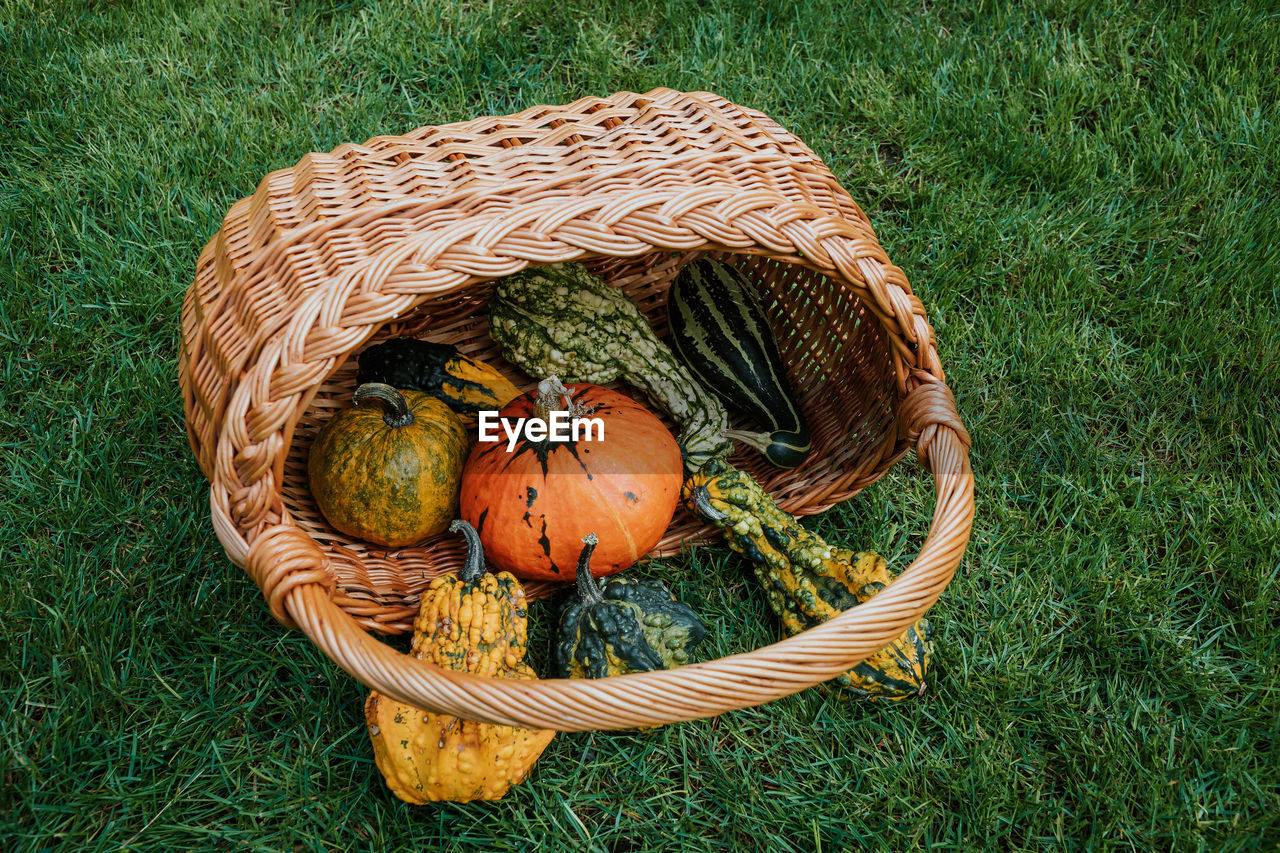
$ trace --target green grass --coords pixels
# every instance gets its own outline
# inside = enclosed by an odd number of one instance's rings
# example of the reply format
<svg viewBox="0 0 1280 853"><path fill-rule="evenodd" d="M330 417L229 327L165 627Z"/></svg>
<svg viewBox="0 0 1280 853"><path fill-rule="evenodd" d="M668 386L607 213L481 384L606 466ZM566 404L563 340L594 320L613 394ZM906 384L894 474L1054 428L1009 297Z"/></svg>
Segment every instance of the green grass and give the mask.
<svg viewBox="0 0 1280 853"><path fill-rule="evenodd" d="M504 3L0 3L0 544L0 848L337 850L548 849L939 849L1274 850L1280 838L1280 202L1280 18L1267 6L1041 2L1036 9L958 2L875 4L717 2L639 6L563 0ZM295 633L276 626L251 582L224 558L207 519L207 488L187 449L176 382L178 310L198 253L231 203L307 152L415 127L653 85L712 90L768 112L808 142L861 204L931 312L945 367L974 440L978 511L972 543L956 579L933 613L939 650L928 694L898 707L861 706L813 690L761 708L640 733L562 734L526 784L500 803L408 808L378 778L360 716L362 689ZM933 504L929 479L909 463L813 524L832 540L882 549L901 568L919 548ZM716 623L716 655L777 638L744 564L721 549L655 568Z"/></svg>

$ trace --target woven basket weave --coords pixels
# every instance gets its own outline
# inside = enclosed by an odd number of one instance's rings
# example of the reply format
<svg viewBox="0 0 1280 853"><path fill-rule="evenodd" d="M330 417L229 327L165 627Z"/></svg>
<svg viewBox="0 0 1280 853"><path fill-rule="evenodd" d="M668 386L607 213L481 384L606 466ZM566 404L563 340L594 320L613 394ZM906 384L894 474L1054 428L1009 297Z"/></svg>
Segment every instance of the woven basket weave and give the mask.
<svg viewBox="0 0 1280 853"><path fill-rule="evenodd" d="M268 174L254 195L235 204L202 255L183 307L180 379L191 446L209 482L213 525L228 556L255 579L278 621L301 629L331 658L368 687L427 710L498 723L572 730L624 728L698 718L767 702L829 679L874 653L929 609L949 581L967 545L973 513L969 442L939 364L933 332L902 271L888 261L863 213L809 148L767 117L711 94L658 89L440 126L305 156L295 167ZM306 448L318 427L351 399L357 353L379 340L406 334L450 343L499 367L523 389L534 383L502 359L487 333L486 304L494 279L533 265L572 261L584 263L634 297L662 335L664 293L680 265L704 253L727 256L761 285L771 322L814 438L814 450L802 468L779 472L750 451L732 460L755 475L784 509L800 516L822 511L876 480L910 448L935 476L937 500L933 522L916 561L874 599L794 638L748 653L671 670L588 681L487 679L441 669L401 654L369 635L410 630L420 594L432 578L461 565L461 541L449 535L388 554L329 529L309 498L305 475ZM680 509L656 553L671 554L694 538L716 536ZM528 584L531 597L546 593L546 585Z"/></svg>

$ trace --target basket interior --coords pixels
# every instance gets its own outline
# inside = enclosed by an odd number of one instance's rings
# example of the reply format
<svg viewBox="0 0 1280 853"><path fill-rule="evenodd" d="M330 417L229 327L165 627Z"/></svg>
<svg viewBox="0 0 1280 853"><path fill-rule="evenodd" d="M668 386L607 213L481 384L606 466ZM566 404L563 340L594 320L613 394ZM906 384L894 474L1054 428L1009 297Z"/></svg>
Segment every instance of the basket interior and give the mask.
<svg viewBox="0 0 1280 853"><path fill-rule="evenodd" d="M814 449L798 469L782 470L770 466L758 452L741 445L730 461L753 475L784 509L798 515L817 513L874 481L900 455L894 423L895 380L882 326L842 284L806 267L757 255L655 252L634 258L600 258L585 264L636 301L662 339L666 333L665 298L669 285L682 265L703 254L724 258L760 286L763 305L812 435ZM297 425L284 468L283 501L294 522L327 550L338 579L335 601L367 628L387 635L411 630L420 595L432 578L460 567L464 550L461 538L444 533L415 547L390 551L340 534L327 524L314 505L307 485L306 459L314 434L335 412L350 405L357 369L356 351L323 383ZM504 359L488 334L487 303L494 283L488 280L420 305L415 311L382 327L362 349L392 337L409 336L456 345L461 351L496 366L524 391L537 382ZM680 507L653 556L677 553L688 540L713 540L718 534ZM531 581L524 586L532 599L550 593L556 585ZM609 384L643 402L643 393L622 383ZM759 429L730 411L735 428ZM674 424L659 410L654 410L674 432Z"/></svg>

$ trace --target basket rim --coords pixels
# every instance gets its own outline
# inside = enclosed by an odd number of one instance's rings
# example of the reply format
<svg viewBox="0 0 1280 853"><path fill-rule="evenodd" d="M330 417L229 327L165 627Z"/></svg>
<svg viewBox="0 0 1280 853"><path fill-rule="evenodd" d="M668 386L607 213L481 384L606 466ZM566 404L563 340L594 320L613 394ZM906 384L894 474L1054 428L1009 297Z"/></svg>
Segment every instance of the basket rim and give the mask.
<svg viewBox="0 0 1280 853"><path fill-rule="evenodd" d="M590 680L553 678L528 681L488 678L441 668L398 652L359 627L354 618L331 601L323 554L310 537L293 525L276 525L256 540L247 567L266 593L329 658L368 687L396 700L425 710L488 723L570 731L627 729L697 719L770 702L826 681L864 660L916 621L937 600L950 581L968 543L974 512L974 480L965 439L950 426L935 422L926 427L934 436L917 444L917 453L934 474L936 498L934 517L922 548L913 563L873 598L805 632L753 650L676 668ZM951 392L942 384L924 381L913 390L916 408L948 407Z"/></svg>
<svg viewBox="0 0 1280 853"><path fill-rule="evenodd" d="M370 688L425 709L494 723L562 729L609 729L693 719L766 702L829 679L871 655L922 615L946 587L967 545L973 516L973 478L968 459L969 442L942 374L933 333L901 270L889 263L864 217L857 223L769 190L715 184L683 189L640 188L509 208L504 214L461 218L448 228L405 237L381 253L359 262L301 296L287 321L252 353L221 414L211 468L210 502L215 530L230 559L250 572L279 620L300 627L329 657ZM280 499L283 465L297 420L328 375L385 323L444 291L503 276L533 264L703 249L765 255L815 270L847 287L882 325L898 384L898 441L915 445L920 461L934 473L937 500L932 524L916 561L874 598L804 633L753 651L677 669L588 681L549 679L533 682L488 679L447 671L401 654L373 638L331 600L334 580L320 546L292 522ZM181 373L188 416L191 354L183 347ZM417 280L413 286L400 279L409 268Z"/></svg>
<svg viewBox="0 0 1280 853"><path fill-rule="evenodd" d="M811 255L755 245L735 246L706 242L692 247L683 242L666 246L657 241L626 253L610 254L582 249L550 259L514 261L495 274L459 276L449 287L421 288L401 296L393 306L383 308L384 320L362 324L364 332L344 335L344 350L328 357L296 407L295 416L284 423L281 448L275 453L270 474L279 484L298 415L307 408L323 381L334 373L349 354L364 345L386 321L403 316L437 296L462 288L508 275L530 267L604 257L636 256L656 251L665 252L724 251L737 254L765 256L813 270L845 285L881 325L893 364L900 401L907 398L911 374L923 374L942 382L940 366L936 372L914 366L911 362L928 354L925 348L904 340L906 327L897 323L893 304L879 305L872 301L875 291L858 279L854 285L839 267L819 264ZM271 383L266 366L290 353L306 352L308 333L326 313L333 316L341 309L333 304L355 295L355 281L363 273L376 274L390 280L407 266L409 277L421 273L420 264L396 265L396 260L412 254L419 244L441 243L441 235L434 232L405 239L395 249L355 265L309 292L285 324L258 351L257 358L234 387L223 414L224 427L217 438L214 470L225 475L211 478L211 491L236 468L237 446L245 437L239 429L226 429L227 424L238 426L262 403ZM226 490L219 499L210 496L220 543L234 564L245 567L253 537L232 520L230 493ZM834 230L827 239L850 238L840 220L828 223ZM582 215L591 211L575 199L567 201ZM920 313L912 312L912 319L920 319L924 307L914 296L909 300L920 308ZM834 219L816 210L809 211L819 222ZM932 329L925 323L930 350L933 343ZM734 197L731 188L721 188L730 200ZM901 448L895 447L893 458L901 456ZM828 493L839 491L835 486Z"/></svg>

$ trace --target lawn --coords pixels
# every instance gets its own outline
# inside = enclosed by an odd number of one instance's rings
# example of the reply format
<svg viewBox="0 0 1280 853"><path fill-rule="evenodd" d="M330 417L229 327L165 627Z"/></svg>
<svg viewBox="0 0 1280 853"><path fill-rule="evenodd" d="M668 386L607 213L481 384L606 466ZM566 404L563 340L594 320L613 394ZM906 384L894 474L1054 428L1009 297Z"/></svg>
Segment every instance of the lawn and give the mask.
<svg viewBox="0 0 1280 853"><path fill-rule="evenodd" d="M1280 837L1280 22L1273 5L1047 2L1016 10L975 2L841 3L336 2L54 3L0 0L0 544L0 850L222 850L709 849L1276 850ZM977 509L973 539L956 578L932 613L938 650L926 695L895 706L857 704L815 689L764 707L638 733L559 735L526 784L498 803L409 808L390 795L375 769L361 718L362 687L272 617L251 581L224 557L208 520L207 487L187 447L176 375L179 306L199 252L233 202L307 152L422 126L657 85L710 90L769 113L811 145L861 205L931 313L942 359L973 440ZM717 547L649 568L715 623L714 655L772 642L778 631L744 562ZM910 457L877 484L811 523L833 541L881 550L900 569L918 550L932 512L932 484Z"/></svg>

